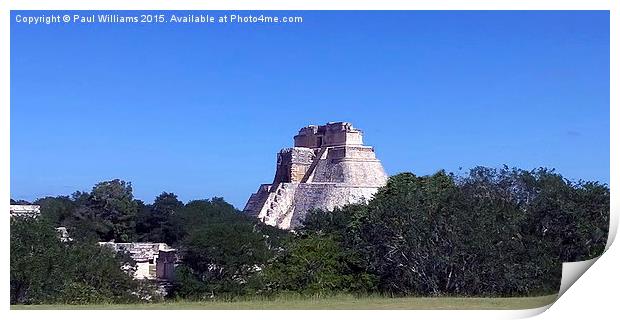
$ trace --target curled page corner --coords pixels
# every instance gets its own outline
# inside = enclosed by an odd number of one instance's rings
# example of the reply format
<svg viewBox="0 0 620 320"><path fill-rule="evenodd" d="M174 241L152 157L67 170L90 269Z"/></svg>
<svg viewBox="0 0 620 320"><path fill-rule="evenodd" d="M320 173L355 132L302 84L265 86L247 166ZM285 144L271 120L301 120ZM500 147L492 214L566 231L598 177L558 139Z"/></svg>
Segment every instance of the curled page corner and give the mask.
<svg viewBox="0 0 620 320"><path fill-rule="evenodd" d="M514 310L510 315L509 319L522 319L529 318L540 315L541 314L548 310L557 300L557 298L553 302L549 304L544 306L531 309L518 310Z"/></svg>
<svg viewBox="0 0 620 320"><path fill-rule="evenodd" d="M555 302L598 260L600 256L588 260L572 262L566 262L562 263L562 275L560 288ZM605 249L601 256L605 253L614 242L618 227L618 215L610 214L610 223L607 242ZM541 313L552 305L553 303L541 308L546 308Z"/></svg>
<svg viewBox="0 0 620 320"><path fill-rule="evenodd" d="M541 314L548 310L553 304L557 302L562 295L598 260L600 256L589 260L574 262L564 262L562 265L562 275L560 288L557 296L554 301L544 306L536 308L523 310L518 310L510 316L514 316L514 319L520 318L520 319L533 317ZM608 241L608 247L611 242L612 241Z"/></svg>
<svg viewBox="0 0 620 320"><path fill-rule="evenodd" d="M564 262L562 265L562 275L560 289L558 293L558 299L596 262L601 257L599 256L589 260L573 262ZM610 214L609 228L607 241L605 249L601 256L607 251L614 241L617 233L619 216L615 214Z"/></svg>
<svg viewBox="0 0 620 320"><path fill-rule="evenodd" d="M615 239L617 232L618 227L618 223L620 216L616 214L611 213L610 215L608 236L605 251L607 251L612 244ZM617 212L617 209L612 211Z"/></svg>
<svg viewBox="0 0 620 320"><path fill-rule="evenodd" d="M588 269L598 260L600 256L589 260L573 262L564 262L562 265L562 275L560 289L558 293L558 298L562 296Z"/></svg>
<svg viewBox="0 0 620 320"><path fill-rule="evenodd" d="M558 298L562 296L593 264L600 258L600 256L589 260L573 262L564 262L562 265L562 275L560 289L558 293ZM617 232L618 222L617 216L612 214L610 217L610 225L606 247L603 255L607 251L612 244L615 238Z"/></svg>

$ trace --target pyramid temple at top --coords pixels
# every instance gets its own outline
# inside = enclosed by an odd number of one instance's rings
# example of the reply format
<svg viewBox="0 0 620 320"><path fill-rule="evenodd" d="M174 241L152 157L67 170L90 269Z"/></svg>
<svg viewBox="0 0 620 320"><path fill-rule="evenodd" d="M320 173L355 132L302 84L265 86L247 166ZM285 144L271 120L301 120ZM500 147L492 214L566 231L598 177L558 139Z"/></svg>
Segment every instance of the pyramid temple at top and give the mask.
<svg viewBox="0 0 620 320"><path fill-rule="evenodd" d="M302 128L294 138L294 147L282 149L278 154L275 178L271 184L264 184L259 187L257 192L251 195L244 209L244 213L254 216L267 224L284 229L292 229L302 224L308 210L315 208L329 210L349 204L369 201L380 186L386 185L387 176L380 162L376 157L373 147L363 145L362 132L346 122L333 122L320 126L312 125Z"/></svg>

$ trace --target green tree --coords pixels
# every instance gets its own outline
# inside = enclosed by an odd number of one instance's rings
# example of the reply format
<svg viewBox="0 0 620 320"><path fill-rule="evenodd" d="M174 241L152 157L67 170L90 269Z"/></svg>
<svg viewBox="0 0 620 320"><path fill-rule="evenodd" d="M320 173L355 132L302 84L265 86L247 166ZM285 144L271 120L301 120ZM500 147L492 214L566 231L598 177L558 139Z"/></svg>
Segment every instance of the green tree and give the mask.
<svg viewBox="0 0 620 320"><path fill-rule="evenodd" d="M473 267L463 277L465 292L475 295L525 295L549 293L558 290L561 273L561 263L557 256L549 252L552 243L534 234L529 226L534 218L525 206L537 197L534 190L526 188L523 171L505 167L499 170L490 168L476 167L466 176L458 180L459 188L465 199L467 212L471 212L473 228L468 236L469 240L467 249L475 260L469 265Z"/></svg>
<svg viewBox="0 0 620 320"><path fill-rule="evenodd" d="M608 186L595 182L587 182L581 181L574 183L563 178L560 174L544 169L540 169L529 172L517 170L513 173L522 181L522 186L531 196L523 207L530 214L529 221L530 231L538 238L547 243L551 250L550 254L565 262L578 261L590 259L602 254L606 244L609 225L610 192Z"/></svg>
<svg viewBox="0 0 620 320"><path fill-rule="evenodd" d="M133 241L137 238L135 225L139 204L135 201L133 197L131 184L121 180L116 179L114 180L101 182L95 185L90 193L80 192L74 193L72 197L75 205L71 219L66 220L72 234L81 235L89 235L96 234L100 241L107 241L114 240L118 242L129 242Z"/></svg>
<svg viewBox="0 0 620 320"><path fill-rule="evenodd" d="M70 219L71 219L76 206L70 197L66 196L59 196L57 197L47 197L39 199L34 204L40 205L41 215L42 218L45 219L55 226L65 226Z"/></svg>
<svg viewBox="0 0 620 320"><path fill-rule="evenodd" d="M271 255L268 245L264 236L254 228L252 224L230 220L225 222L216 222L191 230L188 236L182 243L182 254L185 268L179 270L179 281L177 285L176 293L181 296L195 298L220 297L229 297L253 293L260 289L256 287L256 275L264 267Z"/></svg>
<svg viewBox="0 0 620 320"><path fill-rule="evenodd" d="M177 269L177 279L174 290L175 295L190 298L225 298L237 295L254 294L264 291L260 275L262 270L288 236L287 232L260 223L256 219L243 215L220 197L209 200L201 200L191 201L171 216L173 231L182 255L184 265Z"/></svg>
<svg viewBox="0 0 620 320"><path fill-rule="evenodd" d="M299 235L288 242L283 251L271 262L267 265L264 271L263 279L267 292L272 293L287 291L310 295L329 294L340 292L359 293L371 292L375 290L377 280L374 276L356 268L357 265L352 257L356 254L348 250L342 246L340 242L335 240L333 235L322 235L315 233L308 233L303 235Z"/></svg>
<svg viewBox="0 0 620 320"><path fill-rule="evenodd" d="M67 278L65 261L61 258L65 256L65 249L57 237L55 230L43 220L39 221L35 219L25 218L12 218L10 226L10 280L11 304L20 303L41 303L53 298Z"/></svg>
<svg viewBox="0 0 620 320"><path fill-rule="evenodd" d="M140 202L138 211L136 228L140 239L144 241L157 242L172 243L176 241L173 229L171 218L178 211L183 208L183 203L179 201L176 195L172 193L162 192L155 200L152 206L146 206Z"/></svg>
<svg viewBox="0 0 620 320"><path fill-rule="evenodd" d="M228 203L222 198L213 198L210 200L195 200L191 201L170 216L167 238L170 244L174 244L178 243L188 235L191 230L201 227L209 223L211 223L242 219L251 220L241 215L232 205Z"/></svg>
<svg viewBox="0 0 620 320"><path fill-rule="evenodd" d="M133 198L131 183L116 179L99 183L92 189L90 196L90 203L89 207L94 210L97 215L110 224L112 228L108 234L110 238L106 240L114 239L120 242L132 242L135 238L135 217L138 207Z"/></svg>
<svg viewBox="0 0 620 320"><path fill-rule="evenodd" d="M412 294L437 295L447 292L458 292L458 268L466 267L471 259L463 248L467 240L463 235L467 233L471 223L467 211L463 209L463 200L452 177L443 172L427 177L418 177L412 174L401 174L390 178L386 186L381 188L369 205L367 216L362 217L354 232L359 241L356 245L367 257L370 271L380 277L380 289L391 294Z"/></svg>

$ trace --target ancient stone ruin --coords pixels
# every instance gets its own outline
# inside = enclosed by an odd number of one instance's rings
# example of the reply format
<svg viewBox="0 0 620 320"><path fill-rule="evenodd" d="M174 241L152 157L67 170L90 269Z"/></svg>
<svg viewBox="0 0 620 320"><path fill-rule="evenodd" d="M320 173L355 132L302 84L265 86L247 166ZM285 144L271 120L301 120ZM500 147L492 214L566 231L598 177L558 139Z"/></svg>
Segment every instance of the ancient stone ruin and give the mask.
<svg viewBox="0 0 620 320"><path fill-rule="evenodd" d="M123 251L129 254L136 263L136 269L134 274L134 278L139 279L154 279L162 281L170 281L174 280L174 271L178 262L176 249L171 248L165 243L143 243L137 242L131 243L99 242L99 245L107 247L117 252Z"/></svg>
<svg viewBox="0 0 620 320"><path fill-rule="evenodd" d="M254 216L267 224L284 229L291 229L301 225L309 209L320 209L329 210L348 204L364 202L370 200L379 187L385 185L387 176L380 162L375 155L373 147L363 145L362 132L346 122L335 122L320 126L312 125L302 128L294 138L294 147L282 149L278 154L275 177L272 183L261 185L256 193L252 194L244 209L244 213Z"/></svg>

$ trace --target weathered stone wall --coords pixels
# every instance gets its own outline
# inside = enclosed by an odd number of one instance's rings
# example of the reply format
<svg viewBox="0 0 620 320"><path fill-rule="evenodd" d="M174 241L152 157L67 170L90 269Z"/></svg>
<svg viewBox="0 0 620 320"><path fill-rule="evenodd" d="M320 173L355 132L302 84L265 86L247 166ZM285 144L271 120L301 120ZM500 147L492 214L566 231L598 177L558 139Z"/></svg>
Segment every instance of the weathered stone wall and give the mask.
<svg viewBox="0 0 620 320"><path fill-rule="evenodd" d="M321 134L318 133L318 126L313 125L302 128L299 132L298 135L294 136L294 146L299 147L316 148L320 147L318 144L319 139L318 138Z"/></svg>
<svg viewBox="0 0 620 320"><path fill-rule="evenodd" d="M336 183L342 183L353 186L381 187L387 182L387 176L379 160L376 159L374 152L371 147L350 147L338 147L328 148L327 155L324 159L319 159L312 176L311 182L318 182L325 183L329 182Z"/></svg>
<svg viewBox="0 0 620 320"><path fill-rule="evenodd" d="M336 208L349 204L360 203L364 203L370 200L376 192L378 188L374 187L359 187L336 184L299 184L295 192L294 205L294 209L289 225L276 225L284 229L291 229L300 226L305 218L308 211L314 209L332 210Z"/></svg>
<svg viewBox="0 0 620 320"><path fill-rule="evenodd" d="M344 149L345 154L345 158L352 159L362 159L373 160L378 161L374 152L374 148L367 146L345 146L343 147L335 147L338 148Z"/></svg>
<svg viewBox="0 0 620 320"><path fill-rule="evenodd" d="M277 161L276 174L273 183L273 185L280 183L293 182L300 182L305 175L313 161L315 156L315 152L313 149L301 147L282 149L278 154Z"/></svg>
<svg viewBox="0 0 620 320"><path fill-rule="evenodd" d="M308 211L312 209L318 209L329 210L349 204L366 202L370 200L378 188L374 187L358 187L341 184L331 183L324 183L320 184L312 183L282 183L276 191L270 194L268 199L257 217L266 224L278 227L284 229L291 229L300 226L305 218Z"/></svg>
<svg viewBox="0 0 620 320"><path fill-rule="evenodd" d="M159 279L157 269L158 267L160 254L164 253L166 256L162 263L167 263L167 273L162 273L169 277L171 272L173 274L176 261L176 250L171 248L165 243L145 243L139 242L129 243L99 242L99 245L107 247L117 252L122 251L129 253L132 259L136 264L136 269L134 274L134 278L139 279ZM171 279L164 278L161 280L169 280ZM174 262L172 258L174 255Z"/></svg>

